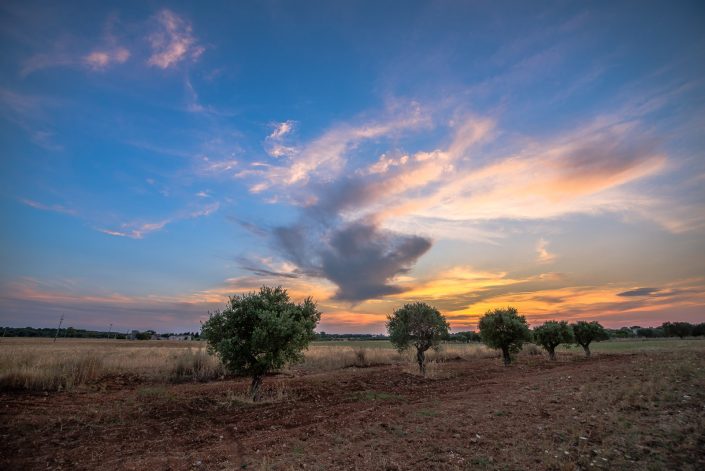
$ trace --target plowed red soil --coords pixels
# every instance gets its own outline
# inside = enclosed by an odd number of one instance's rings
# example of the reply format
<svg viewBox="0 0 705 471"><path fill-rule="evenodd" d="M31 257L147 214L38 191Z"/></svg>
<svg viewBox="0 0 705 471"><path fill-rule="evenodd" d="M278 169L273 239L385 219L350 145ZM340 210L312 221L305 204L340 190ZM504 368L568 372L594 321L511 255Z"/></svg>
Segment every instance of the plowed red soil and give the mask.
<svg viewBox="0 0 705 471"><path fill-rule="evenodd" d="M275 386L282 398L254 405L232 398L247 387L246 379L172 385L138 384L118 377L78 392L63 393L4 393L0 395L0 469L132 469L136 470L197 469L690 469L705 469L705 352L684 352L599 355L586 359L570 355L551 363L543 357L520 357L516 365L505 368L495 358L445 363L436 379L428 379L404 372L401 366L348 369L325 373L267 377L265 387Z"/></svg>

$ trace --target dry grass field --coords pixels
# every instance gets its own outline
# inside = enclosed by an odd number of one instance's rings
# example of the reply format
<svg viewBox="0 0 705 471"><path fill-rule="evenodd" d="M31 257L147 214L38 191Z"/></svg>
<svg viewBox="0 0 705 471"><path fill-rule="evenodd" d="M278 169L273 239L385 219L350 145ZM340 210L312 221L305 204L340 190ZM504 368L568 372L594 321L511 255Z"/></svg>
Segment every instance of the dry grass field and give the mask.
<svg viewBox="0 0 705 471"><path fill-rule="evenodd" d="M265 379L266 401L254 404L246 399L247 379L224 376L220 365L196 342L143 342L92 340L3 339L0 343L0 469L508 469L702 469L705 465L705 340L602 343L591 358L586 360L577 349L560 351L558 362L551 362L531 345L506 369L496 353L478 345L448 345L430 357L429 378L418 376L410 355L400 355L391 349L357 344L313 344L304 362Z"/></svg>

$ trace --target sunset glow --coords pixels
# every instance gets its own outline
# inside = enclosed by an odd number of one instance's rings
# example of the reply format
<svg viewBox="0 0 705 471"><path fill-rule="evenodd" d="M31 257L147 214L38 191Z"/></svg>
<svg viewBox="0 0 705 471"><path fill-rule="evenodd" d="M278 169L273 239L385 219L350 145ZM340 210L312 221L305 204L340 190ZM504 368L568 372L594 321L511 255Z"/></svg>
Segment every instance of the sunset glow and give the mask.
<svg viewBox="0 0 705 471"><path fill-rule="evenodd" d="M148 2L79 5L3 1L1 19L0 133L1 137L0 325L50 327L64 314L66 325L101 330L193 331L231 296L274 284L287 288L294 299L315 298L323 315L318 329L334 333L383 333L386 315L408 301L427 301L445 314L454 330L476 330L478 318L489 309L512 305L533 325L548 320L597 320L606 326L654 326L666 321L705 322L705 11L702 4L517 2L511 10L491 2L404 2L403 9L371 2L264 2L225 2L216 9L181 2L161 5Z"/></svg>

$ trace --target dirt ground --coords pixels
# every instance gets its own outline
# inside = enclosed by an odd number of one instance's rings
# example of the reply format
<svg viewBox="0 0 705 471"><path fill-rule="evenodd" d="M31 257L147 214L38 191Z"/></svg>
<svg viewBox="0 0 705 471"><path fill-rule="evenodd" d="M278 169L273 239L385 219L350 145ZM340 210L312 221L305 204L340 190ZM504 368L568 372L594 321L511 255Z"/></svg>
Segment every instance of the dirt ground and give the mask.
<svg viewBox="0 0 705 471"><path fill-rule="evenodd" d="M505 369L496 358L445 363L430 380L410 373L400 366L353 368L318 374L268 376L264 383L278 398L254 405L240 399L247 380L240 379L170 385L141 383L130 377L117 377L80 391L65 393L1 393L0 398L0 469L24 469L177 469L550 469L561 470L584 469L705 469L705 351L691 351L596 355L589 359L569 354L552 363L542 356L521 356L516 364Z"/></svg>

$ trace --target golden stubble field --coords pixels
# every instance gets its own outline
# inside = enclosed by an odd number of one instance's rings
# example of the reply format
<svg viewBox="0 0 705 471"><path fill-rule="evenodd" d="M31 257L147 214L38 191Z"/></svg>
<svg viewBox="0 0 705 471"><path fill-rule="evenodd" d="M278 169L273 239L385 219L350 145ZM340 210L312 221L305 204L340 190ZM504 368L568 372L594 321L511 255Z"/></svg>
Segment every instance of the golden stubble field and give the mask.
<svg viewBox="0 0 705 471"><path fill-rule="evenodd" d="M221 366L196 342L73 340L0 340L0 469L565 469L702 469L705 464L705 341L604 342L588 360L577 350L561 351L556 363L531 346L518 355L516 363L505 369L496 353L478 345L448 345L432 357L427 379L416 374L411 356L365 343L312 345L303 363L272 375L265 380L266 401L254 404L246 399L247 379L224 376Z"/></svg>

